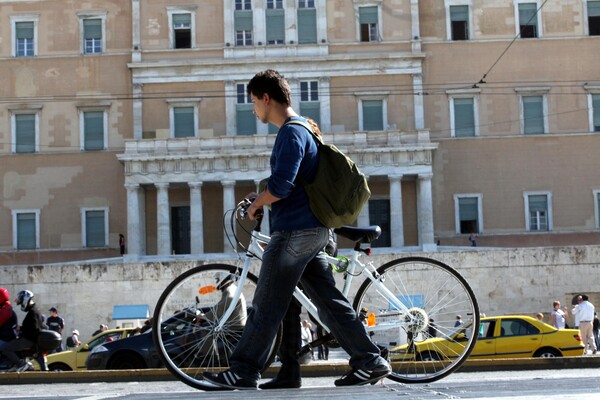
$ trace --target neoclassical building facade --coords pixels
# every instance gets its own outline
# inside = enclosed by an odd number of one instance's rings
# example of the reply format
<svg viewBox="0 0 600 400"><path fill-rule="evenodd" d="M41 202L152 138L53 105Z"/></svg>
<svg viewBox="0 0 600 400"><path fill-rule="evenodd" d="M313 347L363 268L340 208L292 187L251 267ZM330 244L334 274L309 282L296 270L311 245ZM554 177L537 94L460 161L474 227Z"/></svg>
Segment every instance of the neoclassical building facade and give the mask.
<svg viewBox="0 0 600 400"><path fill-rule="evenodd" d="M126 235L128 257L216 254L232 251L223 228L223 214L269 175L268 158L277 129L256 120L245 89L250 78L261 69L276 68L290 80L294 110L317 121L325 138L348 153L368 177L373 196L356 223L382 225L383 235L374 245L385 251L470 245L468 237L474 233L480 246L545 246L598 243L600 239L600 180L599 176L600 84L596 55L600 38L600 0L567 0L555 3L534 0L207 0L106 0L84 3L55 0L21 1L0 1L0 72L4 78L0 110L0 176L2 180L0 215L0 264L32 264L119 256L118 234Z"/></svg>

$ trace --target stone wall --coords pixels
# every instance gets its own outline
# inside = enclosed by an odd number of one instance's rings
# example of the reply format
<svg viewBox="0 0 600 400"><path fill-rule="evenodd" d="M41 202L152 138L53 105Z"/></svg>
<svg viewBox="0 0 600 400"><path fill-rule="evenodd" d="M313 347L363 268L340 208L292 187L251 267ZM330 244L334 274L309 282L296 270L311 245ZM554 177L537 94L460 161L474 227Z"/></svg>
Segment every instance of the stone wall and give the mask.
<svg viewBox="0 0 600 400"><path fill-rule="evenodd" d="M481 311L488 315L521 313L533 315L538 312L544 313L547 322L552 308L552 301L558 299L563 304L570 304L573 296L578 293L588 293L591 302L600 305L600 246L576 246L568 247L489 249L478 248L446 249L428 253L412 252L375 253L370 259L377 266L396 258L410 256L428 256L442 261L458 270L470 283L478 299ZM81 332L81 337L87 339L101 322L113 327L120 323L112 320L113 306L119 304L148 304L152 314L156 302L163 290L172 279L184 271L195 266L214 262L236 264L236 259L224 259L222 255L215 258L209 256L201 260L183 259L159 262L123 263L119 261L98 263L24 266L0 266L1 286L7 287L13 300L18 290L27 289L34 291L36 301L45 315L51 306L56 306L66 323L66 333L76 328ZM25 315L18 309L20 322Z"/></svg>

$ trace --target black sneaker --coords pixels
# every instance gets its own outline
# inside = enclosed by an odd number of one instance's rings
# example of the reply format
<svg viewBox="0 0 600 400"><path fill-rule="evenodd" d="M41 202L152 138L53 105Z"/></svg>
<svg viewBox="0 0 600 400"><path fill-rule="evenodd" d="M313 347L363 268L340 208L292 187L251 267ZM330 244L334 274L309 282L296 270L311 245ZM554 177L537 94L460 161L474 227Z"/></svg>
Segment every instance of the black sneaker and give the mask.
<svg viewBox="0 0 600 400"><path fill-rule="evenodd" d="M257 381L246 379L241 377L232 371L228 370L226 371L217 373L211 372L204 372L203 375L204 379L208 382L224 388L230 389L255 390L257 389Z"/></svg>
<svg viewBox="0 0 600 400"><path fill-rule="evenodd" d="M335 386L352 386L363 385L377 382L377 381L386 377L391 374L391 369L387 366L384 365L372 370L354 369L343 376L339 379L335 381Z"/></svg>

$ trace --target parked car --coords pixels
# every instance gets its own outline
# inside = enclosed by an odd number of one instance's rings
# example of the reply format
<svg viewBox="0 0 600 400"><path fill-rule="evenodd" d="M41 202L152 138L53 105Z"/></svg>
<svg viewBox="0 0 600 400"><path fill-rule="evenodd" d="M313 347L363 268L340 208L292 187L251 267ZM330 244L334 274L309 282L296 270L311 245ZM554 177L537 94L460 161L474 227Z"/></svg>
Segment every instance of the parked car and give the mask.
<svg viewBox="0 0 600 400"><path fill-rule="evenodd" d="M47 356L47 363L50 371L68 371L81 370L86 368L85 363L92 350L98 346L104 343L116 341L127 337L133 330L133 328L121 328L117 329L107 330L96 335L75 349L51 354ZM35 370L40 370L40 366L37 362L33 362Z"/></svg>
<svg viewBox="0 0 600 400"><path fill-rule="evenodd" d="M143 333L114 342L106 343L96 347L91 353L86 362L86 366L88 370L124 369L136 369L157 368L164 367L154 345L151 328ZM185 321L195 318L196 312L181 311L163 324L163 335L175 337L185 334L189 325Z"/></svg>
<svg viewBox="0 0 600 400"><path fill-rule="evenodd" d="M469 358L473 359L506 358L547 357L578 356L584 355L584 346L578 329L566 329L558 330L552 326L528 316L512 315L510 316L495 316L481 318L479 329L479 337ZM447 335L440 337L419 337L414 342L415 352L408 352L408 343L391 349L390 356L393 361L414 360L439 360L451 358L462 347L461 342L465 341L465 333L473 327L469 324L457 328Z"/></svg>

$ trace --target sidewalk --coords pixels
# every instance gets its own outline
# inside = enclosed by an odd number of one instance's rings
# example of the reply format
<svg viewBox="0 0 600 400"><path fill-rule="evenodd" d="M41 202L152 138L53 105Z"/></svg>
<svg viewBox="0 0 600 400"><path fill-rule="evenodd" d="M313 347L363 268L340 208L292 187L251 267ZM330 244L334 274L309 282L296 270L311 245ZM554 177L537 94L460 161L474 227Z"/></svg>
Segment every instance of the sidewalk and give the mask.
<svg viewBox="0 0 600 400"><path fill-rule="evenodd" d="M38 371L19 373L0 372L0 385L17 384L74 383L110 382L147 381L170 381L176 379L165 369L144 369L142 370L72 371L58 372L44 372ZM509 371L524 370L557 369L571 369L600 368L600 355L588 355L577 357L511 359L481 360L467 360L458 371L465 372ZM302 375L306 377L317 377L340 376L349 370L347 356L342 352L335 351L330 353L329 360L316 360L302 366ZM279 367L277 362L263 373L264 378L274 377Z"/></svg>

